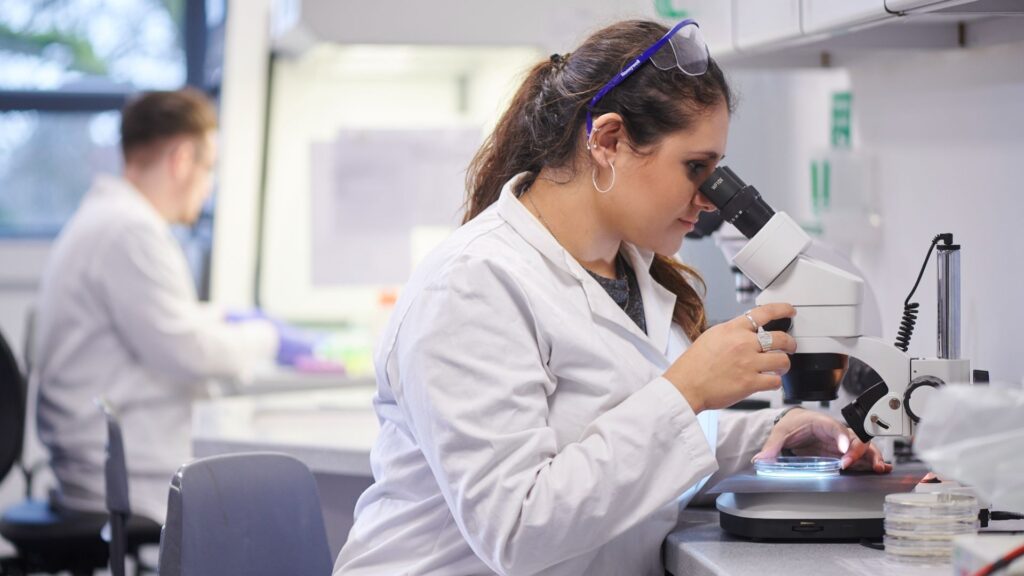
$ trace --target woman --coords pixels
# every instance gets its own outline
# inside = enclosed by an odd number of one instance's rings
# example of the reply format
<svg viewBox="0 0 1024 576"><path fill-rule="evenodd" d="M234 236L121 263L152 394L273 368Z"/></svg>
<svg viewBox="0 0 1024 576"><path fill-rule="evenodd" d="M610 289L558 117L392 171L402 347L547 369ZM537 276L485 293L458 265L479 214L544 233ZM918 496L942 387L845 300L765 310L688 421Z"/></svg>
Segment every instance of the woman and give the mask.
<svg viewBox="0 0 1024 576"><path fill-rule="evenodd" d="M708 56L695 23L684 21L670 31L656 23L629 20L598 31L572 53L534 66L470 168L468 208L464 225L439 247L414 274L397 306L376 357L379 388L375 401L382 431L371 456L376 483L359 499L354 526L337 562L335 574L662 574L660 544L675 524L679 506L690 500L713 473L730 474L757 457L774 457L783 447L843 454L843 462L888 470L880 455L831 418L808 410L780 411L737 414L715 412L759 390L777 389L796 344L786 333L771 333L775 351L764 351L755 334L757 325L796 314L789 304L765 305L707 330L695 272L672 259L702 210L714 209L697 189L724 154L732 96L721 71Z"/></svg>

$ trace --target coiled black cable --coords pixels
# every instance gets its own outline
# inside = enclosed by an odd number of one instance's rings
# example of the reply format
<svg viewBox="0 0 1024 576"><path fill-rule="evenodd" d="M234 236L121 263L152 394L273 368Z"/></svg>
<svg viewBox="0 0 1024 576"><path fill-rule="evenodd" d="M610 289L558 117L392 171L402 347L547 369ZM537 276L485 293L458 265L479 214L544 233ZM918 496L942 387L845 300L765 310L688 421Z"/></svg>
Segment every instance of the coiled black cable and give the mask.
<svg viewBox="0 0 1024 576"><path fill-rule="evenodd" d="M904 310L895 345L899 349L904 352L908 351L909 344L915 327L919 307L919 303L910 301L917 289L930 258L932 252L940 240L946 245L952 244L952 233L937 234L932 241L914 285L907 297L904 303Z"/></svg>

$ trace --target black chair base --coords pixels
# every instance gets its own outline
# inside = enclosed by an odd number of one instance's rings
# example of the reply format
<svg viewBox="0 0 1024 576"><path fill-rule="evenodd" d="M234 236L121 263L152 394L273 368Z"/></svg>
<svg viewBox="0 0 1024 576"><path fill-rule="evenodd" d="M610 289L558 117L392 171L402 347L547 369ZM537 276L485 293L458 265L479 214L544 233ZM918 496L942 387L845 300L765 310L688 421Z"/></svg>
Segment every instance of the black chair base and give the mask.
<svg viewBox="0 0 1024 576"><path fill-rule="evenodd" d="M31 500L7 509L0 520L0 535L12 543L17 551L17 558L2 561L3 574L40 572L49 573L67 571L75 575L91 575L94 570L106 568L109 556L109 545L99 535L108 518L106 513L96 513L56 511L45 501ZM128 556L137 556L139 546L159 543L161 526L150 519L139 517L131 517L126 526Z"/></svg>

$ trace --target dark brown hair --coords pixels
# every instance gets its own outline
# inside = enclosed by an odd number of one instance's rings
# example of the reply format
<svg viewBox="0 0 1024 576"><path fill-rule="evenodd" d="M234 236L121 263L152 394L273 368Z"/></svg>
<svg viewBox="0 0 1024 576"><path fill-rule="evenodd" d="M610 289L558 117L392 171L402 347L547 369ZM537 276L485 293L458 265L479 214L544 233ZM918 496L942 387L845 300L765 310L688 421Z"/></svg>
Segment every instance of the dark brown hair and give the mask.
<svg viewBox="0 0 1024 576"><path fill-rule="evenodd" d="M129 102L122 111L121 132L121 145L125 160L138 160L146 162L146 157L153 149L155 145L174 137L183 135L196 137L200 144L204 142L203 138L209 131L217 128L216 111L211 101L201 92L191 87L175 91L145 93Z"/></svg>
<svg viewBox="0 0 1024 576"><path fill-rule="evenodd" d="M567 57L553 57L534 66L514 96L510 105L469 166L467 177L467 203L464 222L473 218L497 200L505 183L520 172L529 173L518 183L517 195L530 187L543 167L570 169L574 176L584 143L586 108L590 98L631 61L668 31L666 27L651 21L625 21L607 27L592 35ZM628 79L604 96L593 109L593 117L612 111L621 116L632 147L639 150L654 146L669 134L691 128L698 117L713 107L724 104L731 112L734 100L721 70L712 59L705 74L692 77L678 70L662 71L649 62L637 69ZM702 297L693 286L707 289L698 273L673 258L656 255L650 271L654 279L677 296L673 319L694 340L707 327Z"/></svg>

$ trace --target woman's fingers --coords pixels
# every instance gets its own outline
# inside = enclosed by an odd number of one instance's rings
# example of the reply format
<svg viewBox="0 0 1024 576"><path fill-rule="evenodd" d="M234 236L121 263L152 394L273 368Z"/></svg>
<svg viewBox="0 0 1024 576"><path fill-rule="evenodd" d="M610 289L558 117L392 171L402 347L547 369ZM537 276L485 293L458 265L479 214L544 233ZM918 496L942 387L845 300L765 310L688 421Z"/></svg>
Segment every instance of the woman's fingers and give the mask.
<svg viewBox="0 0 1024 576"><path fill-rule="evenodd" d="M761 391L776 390L782 386L781 376L768 373L763 374L759 374L755 377L754 384L756 391Z"/></svg>
<svg viewBox="0 0 1024 576"><path fill-rule="evenodd" d="M759 354L754 360L754 366L758 372L773 372L780 375L788 372L790 368L790 359L788 354L777 352Z"/></svg>
<svg viewBox="0 0 1024 576"><path fill-rule="evenodd" d="M793 318L796 314L796 309L791 305L787 303L768 303L754 308L747 312L758 326L763 326L771 320L786 318ZM743 316L739 316L736 320L741 320L748 328L752 328L748 319Z"/></svg>
<svg viewBox="0 0 1024 576"><path fill-rule="evenodd" d="M772 338L771 350L781 351L792 354L796 352L797 346L795 338L787 333L778 331L769 332Z"/></svg>
<svg viewBox="0 0 1024 576"><path fill-rule="evenodd" d="M773 429L767 440L760 451L752 457L751 462L759 460L777 458L785 446L787 438L787 432L780 427L776 426Z"/></svg>

